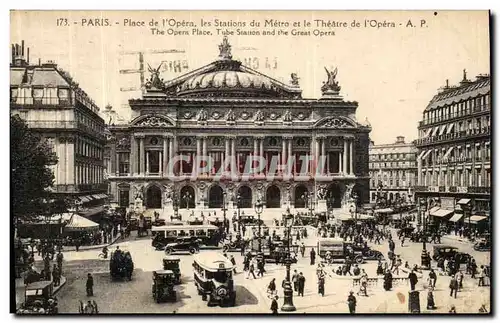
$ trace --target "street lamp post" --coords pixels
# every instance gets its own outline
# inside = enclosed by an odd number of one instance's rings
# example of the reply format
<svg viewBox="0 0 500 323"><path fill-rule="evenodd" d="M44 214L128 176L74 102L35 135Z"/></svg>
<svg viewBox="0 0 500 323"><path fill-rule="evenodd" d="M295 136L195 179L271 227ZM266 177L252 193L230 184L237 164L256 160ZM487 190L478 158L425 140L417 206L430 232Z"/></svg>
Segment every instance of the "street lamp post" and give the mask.
<svg viewBox="0 0 500 323"><path fill-rule="evenodd" d="M261 243L261 214L263 211L263 204L260 198L259 198L255 204L255 210L258 216L258 252L260 253L262 252Z"/></svg>
<svg viewBox="0 0 500 323"><path fill-rule="evenodd" d="M290 274L290 269L292 261L291 260L291 253L290 249L291 239L291 230L293 225L293 221L290 221L290 224L288 224L289 220L289 213L285 219L285 225L286 223L285 229L288 233L287 238L287 258L285 262L286 268L286 277L283 288L284 290L284 303L281 309L284 312L288 312L297 311L293 303L293 291L291 283Z"/></svg>
<svg viewBox="0 0 500 323"><path fill-rule="evenodd" d="M423 241L421 257L421 267L426 268L430 267L430 261L428 258L426 247L427 237L427 216L421 214L423 227L422 241ZM428 201L424 202L425 207L426 205L424 213L430 212L429 211L429 202L430 202L427 198L427 200ZM420 205L423 205L422 201L420 201Z"/></svg>

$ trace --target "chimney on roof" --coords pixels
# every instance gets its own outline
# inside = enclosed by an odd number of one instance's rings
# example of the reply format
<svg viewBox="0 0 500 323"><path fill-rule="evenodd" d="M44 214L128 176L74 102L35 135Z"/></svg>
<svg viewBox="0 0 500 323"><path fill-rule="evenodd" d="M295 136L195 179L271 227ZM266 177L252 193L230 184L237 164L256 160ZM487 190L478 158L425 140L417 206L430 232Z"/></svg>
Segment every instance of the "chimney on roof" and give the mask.
<svg viewBox="0 0 500 323"><path fill-rule="evenodd" d="M397 136L396 144L404 144L405 142L405 137L403 136Z"/></svg>
<svg viewBox="0 0 500 323"><path fill-rule="evenodd" d="M27 62L24 55L24 39L21 43L21 47L19 44L13 44L12 46L13 56L13 60L12 62L13 66L22 67L27 65ZM29 53L29 48L28 51Z"/></svg>

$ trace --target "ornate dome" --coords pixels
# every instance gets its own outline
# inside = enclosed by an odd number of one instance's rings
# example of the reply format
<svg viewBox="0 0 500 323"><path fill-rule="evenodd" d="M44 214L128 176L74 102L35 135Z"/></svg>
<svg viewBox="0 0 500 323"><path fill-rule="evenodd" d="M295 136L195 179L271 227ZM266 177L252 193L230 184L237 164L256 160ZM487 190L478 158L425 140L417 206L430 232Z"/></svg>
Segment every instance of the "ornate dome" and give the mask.
<svg viewBox="0 0 500 323"><path fill-rule="evenodd" d="M165 84L165 91L170 95L185 97L247 97L258 98L262 97L267 98L300 98L301 92L299 87L286 85L281 82L242 65L240 61L233 59L231 53L231 46L225 36L222 43L219 46L219 59L208 65L170 81Z"/></svg>

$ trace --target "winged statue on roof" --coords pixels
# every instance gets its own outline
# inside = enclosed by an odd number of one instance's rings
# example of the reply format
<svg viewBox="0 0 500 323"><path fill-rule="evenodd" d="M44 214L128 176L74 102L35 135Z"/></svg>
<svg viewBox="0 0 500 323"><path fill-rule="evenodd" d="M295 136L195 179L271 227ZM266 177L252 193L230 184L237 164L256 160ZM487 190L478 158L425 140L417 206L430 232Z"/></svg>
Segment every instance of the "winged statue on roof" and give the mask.
<svg viewBox="0 0 500 323"><path fill-rule="evenodd" d="M159 89L163 89L164 87L164 83L163 79L160 78L160 69L162 65L162 63L160 63L160 64L156 69L151 67L148 63L148 70L151 74L150 78L146 84L146 88L149 89L154 88Z"/></svg>

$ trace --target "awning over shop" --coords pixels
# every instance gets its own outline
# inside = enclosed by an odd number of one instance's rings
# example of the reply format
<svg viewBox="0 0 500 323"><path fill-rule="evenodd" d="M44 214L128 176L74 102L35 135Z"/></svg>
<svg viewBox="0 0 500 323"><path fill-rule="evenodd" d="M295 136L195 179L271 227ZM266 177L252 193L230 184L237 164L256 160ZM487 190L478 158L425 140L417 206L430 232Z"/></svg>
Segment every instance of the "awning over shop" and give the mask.
<svg viewBox="0 0 500 323"><path fill-rule="evenodd" d="M85 217L89 217L105 211L104 206L99 206L97 207L96 207L84 210L78 212L79 214Z"/></svg>
<svg viewBox="0 0 500 323"><path fill-rule="evenodd" d="M453 211L455 210L451 210L442 208L437 208L439 209L433 212L431 211L430 215L438 217L445 217L455 212Z"/></svg>
<svg viewBox="0 0 500 323"><path fill-rule="evenodd" d="M468 204L470 203L470 199L462 198L464 199L460 199L457 203L458 204Z"/></svg>
<svg viewBox="0 0 500 323"><path fill-rule="evenodd" d="M97 200L102 198L99 196L101 195L95 194L97 195L92 195L92 198Z"/></svg>
<svg viewBox="0 0 500 323"><path fill-rule="evenodd" d="M375 210L375 213L391 213L395 211L391 208L385 208L383 209L379 209Z"/></svg>
<svg viewBox="0 0 500 323"><path fill-rule="evenodd" d="M66 232L67 231L91 231L96 230L99 228L99 224L96 223L84 217L77 214L73 214L69 222L65 227Z"/></svg>
<svg viewBox="0 0 500 323"><path fill-rule="evenodd" d="M432 151L432 149L429 150L423 155L421 159L424 160Z"/></svg>
<svg viewBox="0 0 500 323"><path fill-rule="evenodd" d="M438 126L434 128L431 134L431 136L435 136L436 135L439 128L439 126Z"/></svg>
<svg viewBox="0 0 500 323"><path fill-rule="evenodd" d="M92 200L93 199L89 196L80 196L79 199L82 203L88 202Z"/></svg>
<svg viewBox="0 0 500 323"><path fill-rule="evenodd" d="M450 125L449 123L446 133L449 134L453 128L454 124L455 123L451 123Z"/></svg>
<svg viewBox="0 0 500 323"><path fill-rule="evenodd" d="M441 127L439 131L438 135L442 135L444 132L447 126L448 125L445 125L441 126Z"/></svg>
<svg viewBox="0 0 500 323"><path fill-rule="evenodd" d="M437 212L440 208L441 207L434 207L429 210L429 211L432 216L433 211L434 212Z"/></svg>
<svg viewBox="0 0 500 323"><path fill-rule="evenodd" d="M447 158L451 152L455 147L453 146L454 147L449 147L445 154L444 153L443 159Z"/></svg>
<svg viewBox="0 0 500 323"><path fill-rule="evenodd" d="M422 159L423 156L426 152L426 150L422 150L418 156L417 159L418 160Z"/></svg>
<svg viewBox="0 0 500 323"><path fill-rule="evenodd" d="M433 129L432 127L428 129L427 130L427 131L424 135L424 137L429 137Z"/></svg>
<svg viewBox="0 0 500 323"><path fill-rule="evenodd" d="M448 220L451 222L456 222L460 221L460 220L463 216L463 214L457 213L456 213Z"/></svg>
<svg viewBox="0 0 500 323"><path fill-rule="evenodd" d="M488 218L487 216L473 215L468 219L466 221L467 223L476 224L481 221L486 220Z"/></svg>

